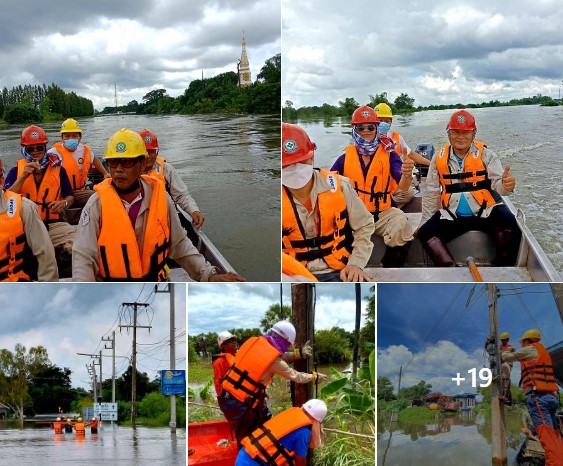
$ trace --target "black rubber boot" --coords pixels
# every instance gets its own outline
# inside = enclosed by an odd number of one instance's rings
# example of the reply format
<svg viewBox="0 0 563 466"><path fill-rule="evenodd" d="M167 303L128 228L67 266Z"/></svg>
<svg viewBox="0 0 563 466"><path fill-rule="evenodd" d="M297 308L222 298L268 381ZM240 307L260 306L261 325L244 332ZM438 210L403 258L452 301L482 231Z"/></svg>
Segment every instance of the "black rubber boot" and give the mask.
<svg viewBox="0 0 563 466"><path fill-rule="evenodd" d="M491 265L499 267L500 266L512 266L515 264L518 251L518 245L514 244L516 238L513 230L496 227L493 235L493 239L496 249L496 257L492 260Z"/></svg>
<svg viewBox="0 0 563 466"><path fill-rule="evenodd" d="M382 267L387 268L402 268L407 258L408 250L410 246L410 242L401 246L391 247L387 245L385 253L382 259Z"/></svg>
<svg viewBox="0 0 563 466"><path fill-rule="evenodd" d="M455 267L456 265L455 259L453 257L447 247L442 240L438 237L432 237L423 245L425 250L429 255L435 265L439 267Z"/></svg>

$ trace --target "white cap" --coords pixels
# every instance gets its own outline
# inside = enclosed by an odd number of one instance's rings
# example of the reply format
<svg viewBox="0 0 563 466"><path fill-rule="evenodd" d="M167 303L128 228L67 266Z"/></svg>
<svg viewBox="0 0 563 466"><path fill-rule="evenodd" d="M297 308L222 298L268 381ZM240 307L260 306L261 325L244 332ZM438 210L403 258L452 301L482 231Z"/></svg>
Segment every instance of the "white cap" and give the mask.
<svg viewBox="0 0 563 466"><path fill-rule="evenodd" d="M55 421L61 421L61 418L59 417L55 419L57 420Z"/></svg>
<svg viewBox="0 0 563 466"><path fill-rule="evenodd" d="M234 338L236 338L236 336L227 331L222 331L224 332L219 333L217 339L218 345L221 349L222 344L226 342L228 340Z"/></svg>
<svg viewBox="0 0 563 466"><path fill-rule="evenodd" d="M280 321L273 325L274 326L270 329L291 343L292 346L295 343L296 333L295 327L290 322L286 321Z"/></svg>
<svg viewBox="0 0 563 466"><path fill-rule="evenodd" d="M321 400L317 399L311 399L306 402L302 407L307 413L319 422L323 422L324 419L327 413L327 406L325 402Z"/></svg>

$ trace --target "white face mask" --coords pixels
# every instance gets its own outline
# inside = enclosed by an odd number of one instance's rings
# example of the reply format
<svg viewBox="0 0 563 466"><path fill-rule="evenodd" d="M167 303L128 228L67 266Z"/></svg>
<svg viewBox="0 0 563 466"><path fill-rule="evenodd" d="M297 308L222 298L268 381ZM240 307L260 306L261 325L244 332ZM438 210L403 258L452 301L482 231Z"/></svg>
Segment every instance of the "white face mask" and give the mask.
<svg viewBox="0 0 563 466"><path fill-rule="evenodd" d="M293 189L297 189L301 188L307 184L312 177L313 173L313 165L300 163L298 163L282 168L282 184L287 187Z"/></svg>

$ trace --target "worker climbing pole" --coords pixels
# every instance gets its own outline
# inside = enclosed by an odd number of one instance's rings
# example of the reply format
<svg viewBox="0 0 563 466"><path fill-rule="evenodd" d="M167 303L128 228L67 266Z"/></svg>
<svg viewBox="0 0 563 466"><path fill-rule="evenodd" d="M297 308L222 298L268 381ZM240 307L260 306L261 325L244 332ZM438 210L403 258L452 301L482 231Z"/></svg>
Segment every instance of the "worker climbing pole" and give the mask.
<svg viewBox="0 0 563 466"><path fill-rule="evenodd" d="M507 454L507 448L505 422L504 411L504 404L498 399L501 392L501 380L499 342L498 314L497 303L497 287L493 284L487 284L490 328L490 334L487 340L486 348L489 355L490 367L492 374L493 380L491 384L491 410L492 432L492 462L493 466L508 465Z"/></svg>

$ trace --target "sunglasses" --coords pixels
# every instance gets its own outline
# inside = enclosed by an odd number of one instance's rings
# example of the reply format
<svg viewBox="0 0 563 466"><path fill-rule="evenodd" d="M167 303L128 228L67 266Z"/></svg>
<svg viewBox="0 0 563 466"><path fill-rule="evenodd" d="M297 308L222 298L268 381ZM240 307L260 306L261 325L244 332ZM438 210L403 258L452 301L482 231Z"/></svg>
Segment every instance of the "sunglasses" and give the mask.
<svg viewBox="0 0 563 466"><path fill-rule="evenodd" d="M361 125L356 125L355 128L358 131L373 131L375 130L377 126L375 125L370 124L366 125L360 124Z"/></svg>
<svg viewBox="0 0 563 466"><path fill-rule="evenodd" d="M43 145L32 145L30 146L25 146L25 149L27 153L36 152L40 152L45 150L47 146Z"/></svg>
<svg viewBox="0 0 563 466"><path fill-rule="evenodd" d="M112 159L107 159L106 161L108 166L113 169L117 168L119 164L120 165L124 168L131 168L133 167L139 162L140 158L116 158Z"/></svg>

